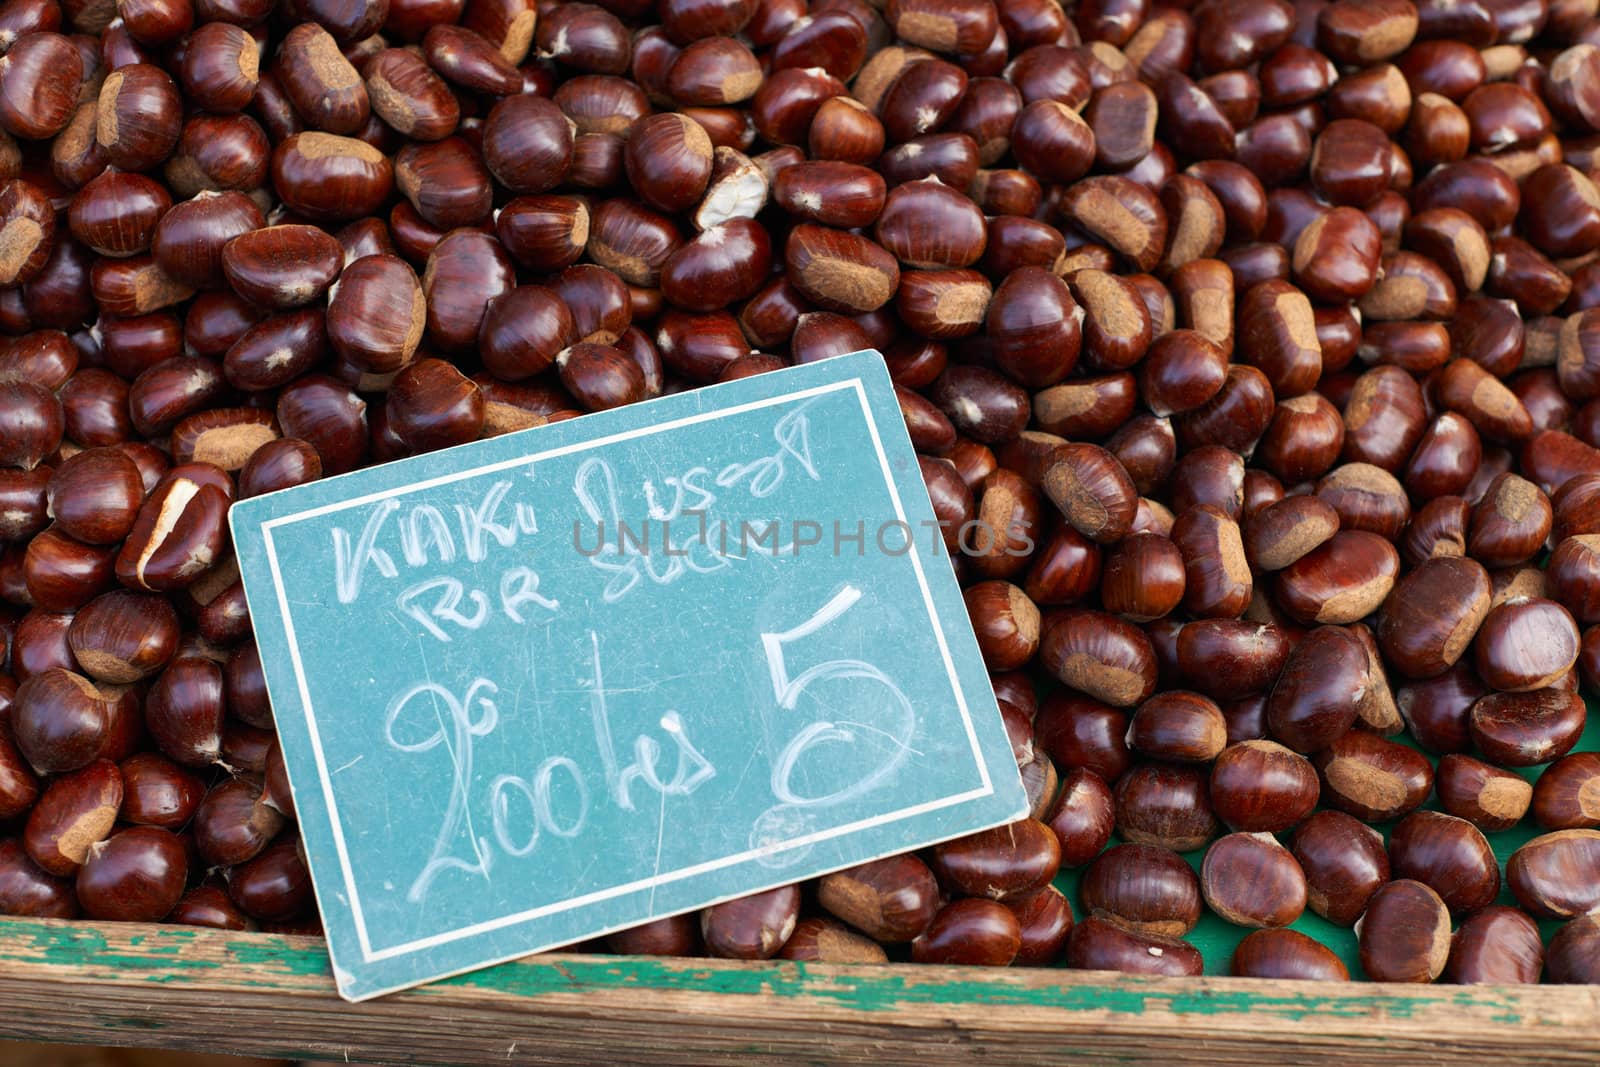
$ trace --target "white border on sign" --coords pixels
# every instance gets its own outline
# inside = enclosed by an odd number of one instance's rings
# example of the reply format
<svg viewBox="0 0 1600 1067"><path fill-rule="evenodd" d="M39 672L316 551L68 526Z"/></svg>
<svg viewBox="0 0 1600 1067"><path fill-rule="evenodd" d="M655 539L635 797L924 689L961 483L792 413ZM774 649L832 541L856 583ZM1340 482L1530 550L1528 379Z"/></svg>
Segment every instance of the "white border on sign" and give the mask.
<svg viewBox="0 0 1600 1067"><path fill-rule="evenodd" d="M856 392L898 521L908 521L860 378L852 378L715 411L702 413L449 474L272 519L262 524L266 557L272 575L301 702L364 962L380 961L709 872L765 856L937 810L992 794L994 790L913 536L909 554L967 734L982 788L666 873L373 951L364 919L311 700L272 534L279 527L403 494L760 409L851 388Z"/></svg>

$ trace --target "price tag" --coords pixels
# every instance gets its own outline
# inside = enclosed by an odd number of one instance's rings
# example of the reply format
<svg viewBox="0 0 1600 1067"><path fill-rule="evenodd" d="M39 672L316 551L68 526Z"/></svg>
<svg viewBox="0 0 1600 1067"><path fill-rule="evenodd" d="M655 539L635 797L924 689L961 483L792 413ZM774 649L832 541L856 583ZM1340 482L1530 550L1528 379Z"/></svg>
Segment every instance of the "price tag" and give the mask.
<svg viewBox="0 0 1600 1067"><path fill-rule="evenodd" d="M483 441L247 500L231 509L232 530L309 863L341 994L355 1001L1020 819L1028 807L1005 732L882 357L866 351Z"/></svg>

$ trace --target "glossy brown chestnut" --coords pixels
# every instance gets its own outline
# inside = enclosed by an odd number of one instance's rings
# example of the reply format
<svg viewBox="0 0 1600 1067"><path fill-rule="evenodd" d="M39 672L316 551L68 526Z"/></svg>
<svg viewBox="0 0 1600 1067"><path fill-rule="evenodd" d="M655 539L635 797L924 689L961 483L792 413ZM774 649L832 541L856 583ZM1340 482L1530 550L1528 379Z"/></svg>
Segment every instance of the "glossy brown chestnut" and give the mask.
<svg viewBox="0 0 1600 1067"><path fill-rule="evenodd" d="M1279 574L1275 592L1277 602L1293 620L1305 624L1348 624L1364 618L1384 604L1400 572L1400 558L1390 541L1365 530L1342 530L1285 568Z"/></svg>
<svg viewBox="0 0 1600 1067"><path fill-rule="evenodd" d="M1232 830L1247 832L1284 832L1296 826L1308 816L1316 805L1321 790L1317 773L1310 761L1275 742L1264 740L1248 740L1230 746L1220 754L1212 768L1210 779L1210 796L1212 807L1218 818Z"/></svg>
<svg viewBox="0 0 1600 1067"><path fill-rule="evenodd" d="M1415 811L1401 821L1392 832L1389 845L1391 868L1394 877L1413 879L1431 887L1454 914L1469 914L1493 902L1500 890L1500 873L1492 849L1480 830L1466 820L1432 811Z"/></svg>
<svg viewBox="0 0 1600 1067"><path fill-rule="evenodd" d="M1537 918L1572 918L1591 913L1600 901L1600 882L1596 873L1600 868L1600 830L1573 829L1554 832L1535 838L1516 850L1506 863L1506 880L1521 906Z"/></svg>
<svg viewBox="0 0 1600 1067"><path fill-rule="evenodd" d="M0 839L0 913L15 916L70 919L78 916L80 911L72 883L68 878L53 875L38 867L25 851L22 841L16 838Z"/></svg>
<svg viewBox="0 0 1600 1067"><path fill-rule="evenodd" d="M1067 965L1077 969L1119 971L1124 973L1179 977L1200 975L1204 966L1200 952L1186 941L1135 932L1106 919L1088 915L1075 926L1068 943Z"/></svg>
<svg viewBox="0 0 1600 1067"><path fill-rule="evenodd" d="M17 689L9 717L11 734L20 752L36 772L47 775L75 771L96 760L107 743L113 724L113 701L90 679L70 671L54 668L28 676Z"/></svg>
<svg viewBox="0 0 1600 1067"><path fill-rule="evenodd" d="M1362 730L1354 730L1336 739L1313 757L1323 782L1322 797L1325 803L1370 822L1388 821L1420 807L1433 785L1433 766L1415 749Z"/></svg>
<svg viewBox="0 0 1600 1067"><path fill-rule="evenodd" d="M1556 688L1547 688L1530 692L1494 693L1481 697L1471 708L1469 726L1473 743L1491 761L1502 766L1517 767L1535 766L1564 756L1576 743L1585 725L1586 711L1583 700L1577 693Z"/></svg>
<svg viewBox="0 0 1600 1067"><path fill-rule="evenodd" d="M1344 964L1332 950L1295 929L1265 928L1254 931L1239 942L1232 957L1231 972L1234 976L1286 980L1348 981L1350 976Z"/></svg>
<svg viewBox="0 0 1600 1067"><path fill-rule="evenodd" d="M1226 745L1226 722L1220 709L1212 700L1200 694L1178 690L1160 693L1142 703L1131 718L1127 740L1130 748L1152 758L1172 762L1208 763L1217 758Z"/></svg>
<svg viewBox="0 0 1600 1067"><path fill-rule="evenodd" d="M1119 777L1114 790L1117 832L1127 841L1164 847L1180 852L1188 852L1201 847L1215 835L1219 826L1210 806L1206 775L1202 769L1150 763L1136 766Z"/></svg>
<svg viewBox="0 0 1600 1067"><path fill-rule="evenodd" d="M1065 684L1096 699L1118 707L1132 707L1149 698L1156 686L1156 666L1154 654L1148 638L1136 627L1114 616L1092 611L1077 611L1046 623L1040 649L1043 664Z"/></svg>
<svg viewBox="0 0 1600 1067"><path fill-rule="evenodd" d="M1268 724L1275 738L1298 752L1308 753L1323 749L1346 733L1357 717L1357 708L1369 685L1368 657L1360 642L1345 630L1324 625L1310 632L1291 652L1270 697L1267 709Z"/></svg>
<svg viewBox="0 0 1600 1067"><path fill-rule="evenodd" d="M1443 980L1459 984L1506 984L1537 983L1544 968L1545 954L1538 927L1531 918L1517 909L1503 906L1491 906L1478 911L1465 920L1455 934Z"/></svg>
<svg viewBox="0 0 1600 1067"><path fill-rule="evenodd" d="M1079 884L1080 902L1085 914L1106 918L1133 931L1165 937L1182 937L1195 927L1201 915L1201 886L1195 872L1179 855L1163 847L1125 843L1109 849L1096 858L1085 871Z"/></svg>
<svg viewBox="0 0 1600 1067"><path fill-rule="evenodd" d="M911 943L911 958L916 962L997 966L1008 966L1022 949L1022 930L1016 915L1002 903L980 898L966 898L951 901L939 910L923 933Z"/></svg>
<svg viewBox="0 0 1600 1067"><path fill-rule="evenodd" d="M1021 947L1013 963L1026 966L1043 966L1053 963L1063 952L1074 923L1074 917L1071 905L1064 894L1053 886L1047 886L1037 892L1005 903L1018 919L1021 936Z"/></svg>
<svg viewBox="0 0 1600 1067"><path fill-rule="evenodd" d="M1532 791L1532 808L1535 821L1545 830L1592 828L1600 826L1600 754L1584 752L1567 755L1554 762L1542 772Z"/></svg>
<svg viewBox="0 0 1600 1067"><path fill-rule="evenodd" d="M1089 862L1104 849L1114 828L1112 791L1094 771L1079 767L1067 770L1061 777L1060 789L1054 798L1044 820L1056 835L1060 848L1060 863L1063 868L1080 867Z"/></svg>
<svg viewBox="0 0 1600 1067"><path fill-rule="evenodd" d="M1253 927L1284 927L1297 919L1307 906L1307 880L1294 856L1269 833L1232 833L1209 845L1201 870L1201 890L1210 909L1231 924Z"/></svg>
<svg viewBox="0 0 1600 1067"><path fill-rule="evenodd" d="M1376 981L1425 983L1437 980L1444 971L1451 949L1451 930L1449 913L1443 902L1433 890L1419 882L1403 879L1387 884L1374 894L1358 929L1361 963L1368 976Z"/></svg>
<svg viewBox="0 0 1600 1067"><path fill-rule="evenodd" d="M1492 832L1510 829L1526 815L1535 795L1535 787L1519 775L1466 755L1451 753L1441 758L1436 769L1435 784L1440 804L1449 814L1465 819L1481 829Z"/></svg>
<svg viewBox="0 0 1600 1067"><path fill-rule="evenodd" d="M89 544L113 544L123 539L132 528L144 496L144 487L137 466L120 450L108 447L86 449L66 459L50 475L45 490L47 506L61 532Z"/></svg>
<svg viewBox="0 0 1600 1067"><path fill-rule="evenodd" d="M81 769L52 780L27 818L22 839L30 859L47 873L62 876L73 874L86 860L90 846L110 835L123 799L122 779L115 764L107 760L98 760Z"/></svg>
<svg viewBox="0 0 1600 1067"><path fill-rule="evenodd" d="M812 917L799 920L793 933L777 957L783 959L831 963L885 963L889 959L883 948L875 942L853 931L841 923L826 918ZM629 947L613 947L617 951L630 951ZM681 955L685 953L673 952L666 954Z"/></svg>
<svg viewBox="0 0 1600 1067"><path fill-rule="evenodd" d="M1492 688L1512 692L1524 692L1546 688L1567 674L1576 662L1579 646L1577 625L1566 608L1552 600L1517 598L1498 604L1486 616L1474 641L1474 659L1480 678Z"/></svg>
<svg viewBox="0 0 1600 1067"><path fill-rule="evenodd" d="M1145 622L1168 614L1182 602L1185 586L1184 558L1178 548L1167 537L1146 533L1127 537L1109 553L1105 562L1101 587L1102 604L1106 609L1135 622Z"/></svg>
<svg viewBox="0 0 1600 1067"><path fill-rule="evenodd" d="M886 943L912 941L926 929L939 908L938 886L933 871L913 855L905 854L870 862L825 876L818 882L818 901L825 909L875 940Z"/></svg>
<svg viewBox="0 0 1600 1067"><path fill-rule="evenodd" d="M1466 652L1488 612L1491 593L1489 578L1483 566L1472 558L1438 557L1426 560L1399 581L1380 609L1377 639L1389 663L1410 678L1430 678L1445 672Z"/></svg>
<svg viewBox="0 0 1600 1067"><path fill-rule="evenodd" d="M200 778L154 752L139 752L122 761L119 766L124 784L124 798L119 818L134 824L155 826L174 831L181 830L192 818L206 790Z"/></svg>
<svg viewBox="0 0 1600 1067"><path fill-rule="evenodd" d="M229 778L213 787L200 803L191 826L196 846L201 856L207 863L229 866L245 862L261 853L284 825L283 815L263 801L261 786L247 778Z"/></svg>
<svg viewBox="0 0 1600 1067"><path fill-rule="evenodd" d="M964 837L937 846L933 851L931 865L941 880L963 895L1003 900L1024 896L1045 885L1056 873L1060 860L1059 844L1053 832L1042 823L1029 819Z"/></svg>
<svg viewBox="0 0 1600 1067"><path fill-rule="evenodd" d="M169 830L151 826L135 826L89 846L74 888L85 913L92 918L121 921L156 922L166 917L183 894L188 868L186 849L183 840Z"/></svg>
<svg viewBox="0 0 1600 1067"><path fill-rule="evenodd" d="M1546 976L1550 982L1569 984L1594 984L1600 974L1600 917L1586 915L1572 920L1560 928L1549 943L1546 958Z"/></svg>
<svg viewBox="0 0 1600 1067"><path fill-rule="evenodd" d="M1271 686L1278 677L1291 649L1288 636L1279 626L1238 619L1202 619L1184 624L1178 634L1176 648L1177 662L1185 679L1194 687L1220 700L1238 699L1262 692Z"/></svg>

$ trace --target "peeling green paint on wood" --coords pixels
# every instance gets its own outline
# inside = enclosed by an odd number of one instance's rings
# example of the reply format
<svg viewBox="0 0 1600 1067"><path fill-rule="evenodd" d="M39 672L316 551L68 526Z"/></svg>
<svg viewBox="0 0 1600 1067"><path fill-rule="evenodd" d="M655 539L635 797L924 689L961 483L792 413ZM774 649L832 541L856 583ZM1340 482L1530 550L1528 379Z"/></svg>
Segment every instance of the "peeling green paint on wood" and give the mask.
<svg viewBox="0 0 1600 1067"><path fill-rule="evenodd" d="M686 991L746 997L807 998L866 1013L892 1012L908 1005L964 1007L1025 1007L1134 1016L1156 1009L1169 1013L1213 1017L1256 1013L1294 1022L1311 1016L1358 1018L1379 1012L1401 1019L1435 1008L1490 1010L1494 1022L1516 1026L1528 1022L1515 997L1493 988L1435 988L1425 995L1412 991L1401 997L1377 988L1356 995L1298 992L1286 984L1262 985L1260 992L1223 991L1197 986L1193 992L1179 992L1133 975L1104 986L1007 982L1003 972L963 971L961 979L931 978L917 969L888 967L820 975L805 963L776 963L760 968L730 967L699 961L570 956L545 960L536 957L463 975L417 990L416 997L443 996L462 988L527 998L605 988L660 992ZM0 949L0 961L41 961L64 966L116 969L121 975L159 984L190 984L215 980L226 963L182 954L195 933L181 928L130 938L127 945L139 951L115 951L97 928L8 920L4 926L15 944L20 933L27 950ZM225 942L230 983L273 988L331 974L326 951L271 934L240 934Z"/></svg>

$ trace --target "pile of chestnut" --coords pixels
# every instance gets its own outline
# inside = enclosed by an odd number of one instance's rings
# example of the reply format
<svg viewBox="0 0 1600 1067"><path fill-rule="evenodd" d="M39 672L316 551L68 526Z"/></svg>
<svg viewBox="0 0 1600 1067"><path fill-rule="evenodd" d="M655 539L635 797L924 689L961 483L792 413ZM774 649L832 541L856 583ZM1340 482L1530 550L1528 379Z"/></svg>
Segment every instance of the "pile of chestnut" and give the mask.
<svg viewBox="0 0 1600 1067"><path fill-rule="evenodd" d="M1590 0L828 0L4 0L0 24L0 913L314 933L318 922L225 519L231 501L393 459L868 347L884 352L1033 806L1025 821L614 935L594 949L757 958L1043 964L1173 975L1202 972L1188 935L1206 910L1251 931L1230 961L1239 976L1345 979L1339 956L1288 926L1307 911L1357 931L1365 976L1390 981L1600 982L1600 753L1575 751L1600 671L1600 189L1600 16ZM1486 835L1521 825L1539 832L1500 865ZM1075 901L1051 886L1060 870L1082 867Z"/></svg>

